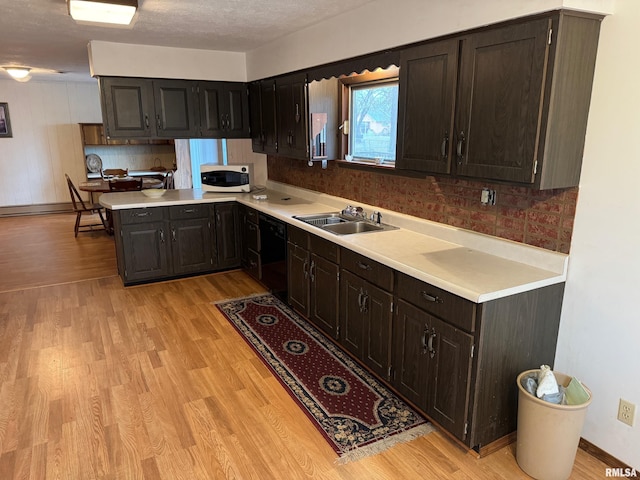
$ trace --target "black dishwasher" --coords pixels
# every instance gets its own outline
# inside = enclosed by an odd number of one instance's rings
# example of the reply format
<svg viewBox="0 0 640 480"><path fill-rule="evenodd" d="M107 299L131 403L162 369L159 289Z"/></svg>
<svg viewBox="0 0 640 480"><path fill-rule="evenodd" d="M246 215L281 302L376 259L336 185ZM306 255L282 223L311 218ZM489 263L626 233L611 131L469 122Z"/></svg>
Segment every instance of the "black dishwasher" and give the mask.
<svg viewBox="0 0 640 480"><path fill-rule="evenodd" d="M260 258L262 270L262 281L264 285L270 289L272 293L282 299L286 299L287 293L287 273L286 256L287 240L286 223L264 214L259 214L260 248Z"/></svg>

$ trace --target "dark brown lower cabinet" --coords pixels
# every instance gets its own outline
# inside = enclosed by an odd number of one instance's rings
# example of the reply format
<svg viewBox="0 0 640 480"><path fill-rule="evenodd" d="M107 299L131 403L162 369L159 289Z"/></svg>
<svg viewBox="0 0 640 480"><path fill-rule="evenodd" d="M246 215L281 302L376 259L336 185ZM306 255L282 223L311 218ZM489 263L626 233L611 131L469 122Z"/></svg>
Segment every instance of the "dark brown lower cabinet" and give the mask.
<svg viewBox="0 0 640 480"><path fill-rule="evenodd" d="M172 257L173 263L173 273L178 275L190 273L195 273L211 271L213 267L212 245L209 222L207 217L203 218L197 219L176 220L171 222L170 228Z"/></svg>
<svg viewBox="0 0 640 480"><path fill-rule="evenodd" d="M153 281L174 277L211 272L220 269L240 267L241 255L241 247L238 208L236 202L230 202L212 205L203 204L118 210L113 213L117 261L120 275L126 285Z"/></svg>
<svg viewBox="0 0 640 480"><path fill-rule="evenodd" d="M468 428L468 411L467 407L470 393L470 378L474 340L472 336L399 299L394 334L394 359L395 377L393 383L400 392L428 414L431 418L457 437L463 439Z"/></svg>
<svg viewBox="0 0 640 480"><path fill-rule="evenodd" d="M214 227L217 251L217 257L216 268L223 269L240 267L242 258L242 249L239 205L234 202L226 202L224 203L218 203L211 207L211 215L213 215L213 221L211 222Z"/></svg>
<svg viewBox="0 0 640 480"><path fill-rule="evenodd" d="M262 272L260 256L260 233L258 217L258 212L252 208L240 204L240 213L242 248L242 258L241 263L243 270L257 280L262 280Z"/></svg>
<svg viewBox="0 0 640 480"><path fill-rule="evenodd" d="M167 247L168 232L166 228L166 222L148 222L136 224L123 225L121 231L121 248L122 266L121 275L125 284L144 281L169 276L171 271L171 265Z"/></svg>
<svg viewBox="0 0 640 480"><path fill-rule="evenodd" d="M389 379L393 295L344 269L341 272L341 295L340 340L343 346L355 356L361 360L373 371L384 379Z"/></svg>
<svg viewBox="0 0 640 480"><path fill-rule="evenodd" d="M113 212L116 241L116 249L119 271L125 284L144 282L175 276L205 272L213 269L212 247L207 206L173 206L171 207L141 208Z"/></svg>
<svg viewBox="0 0 640 480"><path fill-rule="evenodd" d="M293 308L332 338L338 338L339 296L339 250L338 246L321 238L289 225L287 250L288 260L287 264L288 274L288 302Z"/></svg>

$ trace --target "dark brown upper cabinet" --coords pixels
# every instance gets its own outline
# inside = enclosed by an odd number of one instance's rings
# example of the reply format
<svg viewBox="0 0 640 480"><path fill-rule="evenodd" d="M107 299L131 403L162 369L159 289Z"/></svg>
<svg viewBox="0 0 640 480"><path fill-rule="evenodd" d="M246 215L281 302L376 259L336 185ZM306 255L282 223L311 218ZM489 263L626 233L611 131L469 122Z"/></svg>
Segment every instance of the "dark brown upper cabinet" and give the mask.
<svg viewBox="0 0 640 480"><path fill-rule="evenodd" d="M252 82L249 87L249 91L251 122L252 150L257 153L273 154L277 154L276 109L276 94L275 79Z"/></svg>
<svg viewBox="0 0 640 480"><path fill-rule="evenodd" d="M308 96L306 74L295 74L275 79L277 108L276 112L277 124L277 149L278 155L294 158L309 159L308 120Z"/></svg>
<svg viewBox="0 0 640 480"><path fill-rule="evenodd" d="M134 78L102 77L99 81L102 106L102 110L105 128L105 134L107 138L130 138L155 136L155 111L152 81L147 79Z"/></svg>
<svg viewBox="0 0 640 480"><path fill-rule="evenodd" d="M601 17L577 12L559 11L520 22L489 27L450 39L403 51L401 65L401 104L399 110L398 168L444 173L528 185L541 189L565 188L578 185L582 159ZM451 63L455 63L456 46L460 50L456 76L450 73ZM449 133L451 106L455 103L454 131ZM457 93L452 101L451 88Z"/></svg>
<svg viewBox="0 0 640 480"><path fill-rule="evenodd" d="M401 52L399 94L399 104L396 159L396 167L401 169L420 170L436 173L450 173L451 164L455 98L458 64L459 39L450 39L407 49Z"/></svg>
<svg viewBox="0 0 640 480"><path fill-rule="evenodd" d="M247 85L241 82L203 82L188 80L173 80L109 77L102 77L99 81L106 138L197 138L201 137L218 138L249 138L249 113Z"/></svg>
<svg viewBox="0 0 640 480"><path fill-rule="evenodd" d="M225 138L248 138L250 134L249 102L246 84L235 82L199 82L198 86L201 133L202 137Z"/></svg>
<svg viewBox="0 0 640 480"><path fill-rule="evenodd" d="M198 135L196 91L196 86L194 82L179 80L156 80L152 81L155 109L155 136L165 138L190 138Z"/></svg>

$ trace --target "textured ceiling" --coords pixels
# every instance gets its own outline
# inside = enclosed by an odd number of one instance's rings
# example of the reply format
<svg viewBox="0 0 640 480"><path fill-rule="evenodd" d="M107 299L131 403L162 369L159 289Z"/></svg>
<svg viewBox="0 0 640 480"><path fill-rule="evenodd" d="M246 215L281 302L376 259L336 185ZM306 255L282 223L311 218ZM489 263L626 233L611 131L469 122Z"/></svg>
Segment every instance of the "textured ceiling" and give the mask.
<svg viewBox="0 0 640 480"><path fill-rule="evenodd" d="M34 78L57 80L89 80L87 45L90 40L98 40L125 43L243 52L323 20L368 3L373 0L315 0L311 2L303 0L139 0L139 13L133 27L111 28L76 24L68 15L66 0L0 0L0 66L22 65L34 68L62 71L65 75L44 75L35 70ZM0 70L0 76L7 76L6 72Z"/></svg>

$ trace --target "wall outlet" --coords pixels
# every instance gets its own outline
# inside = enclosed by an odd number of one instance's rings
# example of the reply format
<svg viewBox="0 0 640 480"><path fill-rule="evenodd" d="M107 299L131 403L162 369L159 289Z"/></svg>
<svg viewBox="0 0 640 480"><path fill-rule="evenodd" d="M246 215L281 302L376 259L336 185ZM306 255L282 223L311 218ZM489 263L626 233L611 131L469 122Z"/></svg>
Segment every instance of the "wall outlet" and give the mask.
<svg viewBox="0 0 640 480"><path fill-rule="evenodd" d="M617 418L620 421L630 426L634 426L635 417L635 413L636 405L621 398L619 401L619 406Z"/></svg>
<svg viewBox="0 0 640 480"><path fill-rule="evenodd" d="M482 192L481 193L481 204L484 205L495 205L496 201L496 191L488 188L483 188Z"/></svg>

